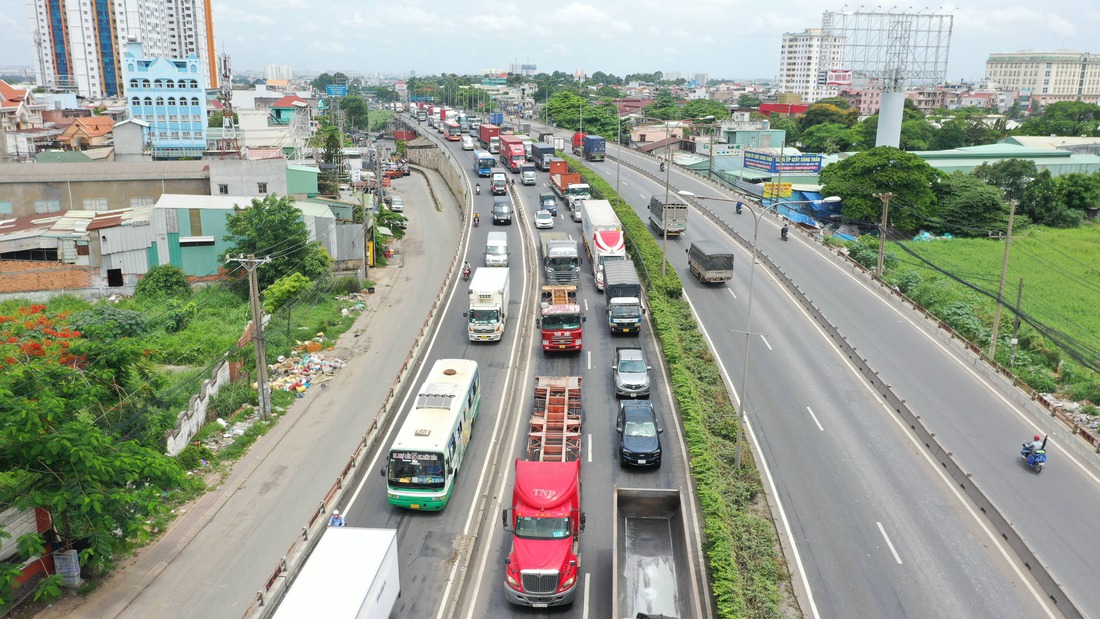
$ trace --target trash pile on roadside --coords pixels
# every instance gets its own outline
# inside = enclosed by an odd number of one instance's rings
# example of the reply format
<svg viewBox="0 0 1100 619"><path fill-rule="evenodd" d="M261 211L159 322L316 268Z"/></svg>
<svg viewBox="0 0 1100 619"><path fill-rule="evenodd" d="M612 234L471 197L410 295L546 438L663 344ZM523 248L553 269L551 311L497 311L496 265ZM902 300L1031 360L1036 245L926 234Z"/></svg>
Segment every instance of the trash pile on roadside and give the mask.
<svg viewBox="0 0 1100 619"><path fill-rule="evenodd" d="M304 392L312 386L325 384L333 379L336 371L347 365L345 361L335 357L325 356L304 346L295 348L299 351L294 355L287 357L280 356L277 363L268 367L272 373L271 382L271 388L297 393L298 397L303 397Z"/></svg>
<svg viewBox="0 0 1100 619"><path fill-rule="evenodd" d="M341 315L345 317L349 316L353 312L362 312L367 310L366 304L370 295L365 292L357 292L344 295L337 296L336 299L343 302L353 303L354 305L347 307L341 309Z"/></svg>

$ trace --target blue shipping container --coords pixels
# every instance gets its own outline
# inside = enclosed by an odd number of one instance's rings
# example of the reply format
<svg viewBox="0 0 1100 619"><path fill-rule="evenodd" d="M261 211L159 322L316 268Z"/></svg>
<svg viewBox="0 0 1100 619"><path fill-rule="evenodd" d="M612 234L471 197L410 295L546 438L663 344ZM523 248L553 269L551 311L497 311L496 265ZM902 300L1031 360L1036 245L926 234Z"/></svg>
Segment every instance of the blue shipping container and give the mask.
<svg viewBox="0 0 1100 619"><path fill-rule="evenodd" d="M490 113L490 124L500 125L503 123L504 117L503 113Z"/></svg>

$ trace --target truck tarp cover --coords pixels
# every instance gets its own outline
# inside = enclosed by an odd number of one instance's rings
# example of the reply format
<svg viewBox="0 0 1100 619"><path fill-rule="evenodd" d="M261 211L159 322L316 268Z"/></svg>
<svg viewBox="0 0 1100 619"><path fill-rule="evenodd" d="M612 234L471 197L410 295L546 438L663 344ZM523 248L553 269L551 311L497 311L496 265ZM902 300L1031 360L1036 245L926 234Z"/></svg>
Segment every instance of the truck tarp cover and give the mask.
<svg viewBox="0 0 1100 619"><path fill-rule="evenodd" d="M535 509L550 510L559 507L577 492L577 483L579 479L579 461L565 462L535 462L517 459L516 468L515 494L527 505Z"/></svg>

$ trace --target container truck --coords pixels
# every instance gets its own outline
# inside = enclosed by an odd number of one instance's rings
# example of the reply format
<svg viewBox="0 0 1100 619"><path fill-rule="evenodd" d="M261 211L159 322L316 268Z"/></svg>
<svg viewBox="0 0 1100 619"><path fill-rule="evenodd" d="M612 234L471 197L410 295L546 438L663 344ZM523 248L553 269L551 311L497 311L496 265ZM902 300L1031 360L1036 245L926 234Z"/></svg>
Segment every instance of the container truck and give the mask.
<svg viewBox="0 0 1100 619"><path fill-rule="evenodd" d="M651 196L649 207L649 223L658 233L670 236L678 236L686 232L686 228L688 213L688 208L687 204L671 201L667 204L656 196Z"/></svg>
<svg viewBox="0 0 1100 619"><path fill-rule="evenodd" d="M544 273L548 284L556 284L579 285L580 262L577 241L566 232L540 232L540 245L542 252Z"/></svg>
<svg viewBox="0 0 1100 619"><path fill-rule="evenodd" d="M498 126L503 124L504 118L503 113L490 113L490 123Z"/></svg>
<svg viewBox="0 0 1100 619"><path fill-rule="evenodd" d="M526 162L526 153L521 139L513 134L500 135L500 160L503 166L509 169L514 173L518 173L522 164Z"/></svg>
<svg viewBox="0 0 1100 619"><path fill-rule="evenodd" d="M587 199L579 201L578 205L581 216L583 238L587 256L592 266L597 290L604 290L604 270L605 264L615 260L626 260L625 238L621 223L609 201Z"/></svg>
<svg viewBox="0 0 1100 619"><path fill-rule="evenodd" d="M492 124L482 124L479 128L478 138L483 148L487 149L492 154L499 154L499 140L500 130L499 126Z"/></svg>
<svg viewBox="0 0 1100 619"><path fill-rule="evenodd" d="M289 584L289 588L275 610L273 619L298 619L304 617L332 617L366 619L389 616L401 592L396 530L347 527L332 527L325 530L301 569Z"/></svg>
<svg viewBox="0 0 1100 619"><path fill-rule="evenodd" d="M462 315L468 319L468 336L470 341L500 341L506 328L509 294L509 285L508 268L500 267L478 267L469 283L469 310Z"/></svg>
<svg viewBox="0 0 1100 619"><path fill-rule="evenodd" d="M583 346L583 324L585 320L580 306L577 302L577 287L573 285L551 285L542 287L539 327L541 333L542 351L547 352L579 352Z"/></svg>
<svg viewBox="0 0 1100 619"><path fill-rule="evenodd" d="M586 160L595 162L604 161L606 149L606 141L604 137L595 135L586 135L583 140L583 155Z"/></svg>
<svg viewBox="0 0 1100 619"><path fill-rule="evenodd" d="M550 165L550 158L554 157L555 152L552 145L542 142L537 142L531 145L533 161L540 170L545 171L549 171Z"/></svg>
<svg viewBox="0 0 1100 619"><path fill-rule="evenodd" d="M579 131L574 133L571 139L571 147L573 154L579 157L583 155L583 148L584 140L587 134Z"/></svg>
<svg viewBox="0 0 1100 619"><path fill-rule="evenodd" d="M612 334L639 334L644 312L642 304L642 287L632 260L617 260L606 263L604 267L604 288L607 305L606 310L608 326Z"/></svg>
<svg viewBox="0 0 1100 619"><path fill-rule="evenodd" d="M550 158L548 162L549 172L552 174L565 174L569 173L568 164L564 159L555 156Z"/></svg>
<svg viewBox="0 0 1100 619"><path fill-rule="evenodd" d="M416 115L416 120L419 122L425 122L427 119L427 114L426 110L422 109L417 109L415 113Z"/></svg>
<svg viewBox="0 0 1100 619"><path fill-rule="evenodd" d="M579 537L585 526L585 516L581 508L581 485L580 468L582 433L581 377L558 377L540 376L535 379L534 406L529 424L526 460L516 459L512 504L502 515L505 530L512 533L511 547L505 560L505 591L507 600L513 604L538 608L567 605L573 602L576 596L581 566Z"/></svg>
<svg viewBox="0 0 1100 619"><path fill-rule="evenodd" d="M558 174L550 173L551 187L554 192L574 214L573 221L579 221L579 214L577 210L577 202L590 198L590 188L588 184L582 182L581 176L576 173L568 173Z"/></svg>
<svg viewBox="0 0 1100 619"><path fill-rule="evenodd" d="M685 500L679 489L646 489L620 488L615 486L613 502L613 588L611 617L703 617L703 608L697 586L686 530Z"/></svg>
<svg viewBox="0 0 1100 619"><path fill-rule="evenodd" d="M715 241L694 241L687 250L689 267L692 274L699 278L701 283L721 283L732 279L734 259L733 253Z"/></svg>

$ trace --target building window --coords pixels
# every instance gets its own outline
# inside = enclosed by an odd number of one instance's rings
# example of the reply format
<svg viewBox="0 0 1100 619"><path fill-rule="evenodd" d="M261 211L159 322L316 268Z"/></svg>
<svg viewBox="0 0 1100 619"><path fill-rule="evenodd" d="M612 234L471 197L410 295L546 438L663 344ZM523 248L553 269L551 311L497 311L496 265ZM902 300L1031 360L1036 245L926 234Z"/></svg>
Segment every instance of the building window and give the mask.
<svg viewBox="0 0 1100 619"><path fill-rule="evenodd" d="M105 198L87 198L83 200L83 210L90 211L102 211L109 210L108 200Z"/></svg>
<svg viewBox="0 0 1100 619"><path fill-rule="evenodd" d="M8 214L12 214L13 210L12 203L11 201L0 201L0 215Z"/></svg>
<svg viewBox="0 0 1100 619"><path fill-rule="evenodd" d="M263 194L268 194L267 183L265 182L257 182L257 189L258 193Z"/></svg>
<svg viewBox="0 0 1100 619"><path fill-rule="evenodd" d="M138 197L130 198L130 207L132 208L148 206L153 206L155 202L153 198L147 196L145 197Z"/></svg>
<svg viewBox="0 0 1100 619"><path fill-rule="evenodd" d="M210 247L215 245L215 239L211 236L196 236L192 237L179 237L179 243L180 247Z"/></svg>
<svg viewBox="0 0 1100 619"><path fill-rule="evenodd" d="M35 200L34 205L35 213L44 213L57 212L61 210L60 204L59 200Z"/></svg>
<svg viewBox="0 0 1100 619"><path fill-rule="evenodd" d="M228 195L229 191L228 184L219 184L218 186L219 194L222 195Z"/></svg>

